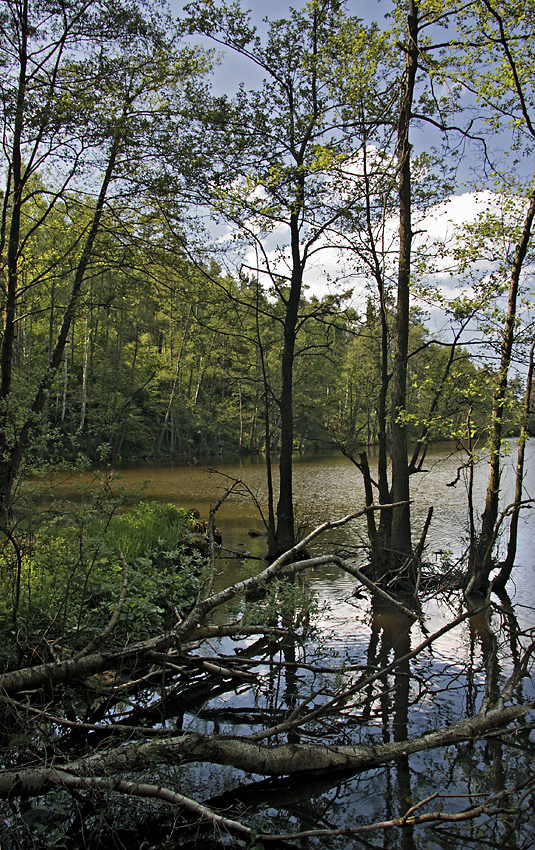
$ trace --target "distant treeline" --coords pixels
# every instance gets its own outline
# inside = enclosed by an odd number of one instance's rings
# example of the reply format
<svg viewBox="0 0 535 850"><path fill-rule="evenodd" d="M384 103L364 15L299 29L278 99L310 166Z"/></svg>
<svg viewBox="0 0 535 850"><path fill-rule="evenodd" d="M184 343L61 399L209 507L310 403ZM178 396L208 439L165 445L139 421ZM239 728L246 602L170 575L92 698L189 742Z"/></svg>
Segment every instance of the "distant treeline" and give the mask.
<svg viewBox="0 0 535 850"><path fill-rule="evenodd" d="M216 267L199 267L179 256L122 244L109 229L98 251L44 413L41 441L35 443L34 458L124 461L141 457L189 459L212 455L265 452L268 428L272 453L277 453L280 434L280 361L282 342L282 307L249 280L228 278ZM377 442L381 347L377 308L370 297L363 316L345 306L342 298L310 296L301 300L301 313L305 318L294 368L295 451L312 451L339 446L351 449ZM408 438L415 438L425 427L429 440L464 439L469 432L484 434L492 407L493 372L473 361L466 350L457 348L454 362L449 365L450 347L431 341L421 314L411 316L407 417ZM17 325L14 385L21 399L28 398L40 378L51 342L59 331L63 305L70 282L69 270L56 268L52 281L47 274L27 292L22 319ZM518 405L513 381L505 417L508 431L514 431ZM50 251L57 249L59 227L50 225ZM432 404L437 389L443 381L437 404ZM33 278L39 279L38 268L32 269Z"/></svg>

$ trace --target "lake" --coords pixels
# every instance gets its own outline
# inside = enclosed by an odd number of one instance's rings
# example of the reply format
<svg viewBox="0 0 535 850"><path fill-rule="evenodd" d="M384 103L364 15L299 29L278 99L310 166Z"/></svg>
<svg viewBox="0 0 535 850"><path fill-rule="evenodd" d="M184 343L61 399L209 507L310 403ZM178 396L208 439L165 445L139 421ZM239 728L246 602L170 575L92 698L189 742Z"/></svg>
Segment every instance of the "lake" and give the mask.
<svg viewBox="0 0 535 850"><path fill-rule="evenodd" d="M186 509L196 508L203 519L208 519L210 510L234 480L241 480L264 507L266 499L265 464L259 458L245 458L238 461L217 465L142 465L118 470L118 483L146 497L171 502ZM426 471L411 477L412 515L414 534L419 535L430 505L434 506L433 520L427 538L427 558L436 560L450 551L453 559L461 557L466 548L468 521L465 482L466 471L462 469L458 484L451 486L465 460L453 445L442 444L430 447L425 464ZM303 533L326 521L340 518L364 506L364 493L360 473L348 459L337 455L294 458L294 486L296 521ZM216 521L223 534L223 545L230 549L245 549L257 557L265 554L265 540L249 536L249 531L263 532L263 525L251 496L246 493L234 494L219 507ZM516 567L510 592L526 605L535 605L535 512L526 509L520 519ZM357 547L365 544L365 526L363 521L356 520L316 543L314 551L322 551L327 543L339 542L341 546ZM510 451L503 461L502 483L502 508L513 500L516 457L515 443L513 439L508 443ZM475 468L475 500L476 516L483 510L487 478L487 467L483 456ZM535 497L535 439L527 444L524 498ZM276 483L277 465L273 469Z"/></svg>
<svg viewBox="0 0 535 850"><path fill-rule="evenodd" d="M294 833L306 830L328 830L331 834L301 839L280 846L344 849L361 847L442 850L497 847L526 848L535 846L533 807L533 732L527 720L525 735L483 739L418 754L336 781L332 777L301 782L271 781L228 768L189 764L180 768L180 791L270 832ZM512 606L495 598L495 606L450 631L410 662L406 661L345 704L336 717L317 722L296 738L325 743L381 743L400 740L455 722L477 711L485 695L495 695L512 671L522 647L535 637L535 526L530 509L525 511L520 522L517 561L508 591ZM347 685L364 671L375 671L400 658L459 613L463 605L458 593L446 591L422 599L422 618L415 623L371 599L354 578L331 565L313 571L307 580L318 605L315 631L303 642L296 636L258 653L261 688L223 689L195 708L166 717L165 724L211 733L244 734L270 724L310 694L331 691L337 680ZM425 472L412 477L412 510L414 532L418 536L430 505L436 508L427 542L427 560L439 567L446 557L450 564L461 558L466 546L467 518L464 472L452 487L464 458L447 445L430 449ZM265 465L256 458L212 466L143 466L121 469L118 483L148 497L199 510L204 519L233 480L240 479L260 503L265 503ZM340 518L364 505L361 474L343 457L296 458L295 467L296 518L306 532L325 521ZM242 491L229 497L218 510L217 520L226 550L248 550L253 559L230 557L217 560L217 587L222 587L264 568L265 539L248 535L264 528L251 496ZM421 811L458 812L490 796L500 802L505 789L524 787L531 781L531 795L512 791L507 814L418 827L382 828L358 836L336 833L345 827L371 824L404 815L408 807L436 795ZM364 526L356 520L313 545L313 554L335 547L364 562ZM515 446L512 440L503 473L503 505L510 503L514 489ZM199 648L200 653L250 652L252 641L224 640ZM535 496L535 439L528 446L525 497ZM481 513L488 473L483 459L476 469L476 508ZM516 688L517 700L535 697L535 685L532 671Z"/></svg>

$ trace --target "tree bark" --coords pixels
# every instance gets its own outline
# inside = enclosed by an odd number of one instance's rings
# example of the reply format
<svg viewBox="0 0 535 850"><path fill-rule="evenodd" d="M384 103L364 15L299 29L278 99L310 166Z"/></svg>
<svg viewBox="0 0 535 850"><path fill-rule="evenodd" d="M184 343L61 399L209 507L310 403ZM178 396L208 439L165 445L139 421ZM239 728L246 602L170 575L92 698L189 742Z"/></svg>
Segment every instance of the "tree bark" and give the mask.
<svg viewBox="0 0 535 850"><path fill-rule="evenodd" d="M87 267L90 261L99 229L107 193L112 180L121 143L121 132L118 130L112 143L105 172L102 181L88 234L76 269L70 294L58 336L44 375L41 381L13 447L3 455L0 464L0 512L7 522L11 508L12 489L24 455L35 433L39 429L40 417L44 409L49 390L64 355L68 336L80 296ZM8 384L5 391L9 391Z"/></svg>
<svg viewBox="0 0 535 850"><path fill-rule="evenodd" d="M498 592L505 590L506 585L510 578L514 564L517 548L518 524L521 507L524 480L525 458L525 451L527 436L528 422L531 404L531 395L533 379L535 342L531 345L523 414L518 449L515 485L515 505L512 511L509 532L509 537L507 553L505 560L501 565L499 574L492 581L493 589Z"/></svg>
<svg viewBox="0 0 535 850"><path fill-rule="evenodd" d="M28 0L24 0L20 7L19 36L19 73L11 161L12 197L7 253L7 287L4 312L4 325L0 361L1 365L0 388L0 401L5 402L11 390L13 365L13 349L15 337L15 325L18 283L18 261L22 204L22 195L24 184L22 169L22 138L27 85L28 39L29 28L28 19ZM4 424L7 411L2 406L2 418L0 422Z"/></svg>
<svg viewBox="0 0 535 850"><path fill-rule="evenodd" d="M531 237L533 222L535 215L535 184L532 189L520 239L517 244L511 272L507 310L501 346L500 365L493 398L492 424L489 445L489 469L485 505L481 520L481 528L477 539L471 548L469 560L467 593L485 594L489 587L489 575L493 565L492 557L496 523L498 518L501 472L500 467L504 409L508 382L509 369L515 335L516 315L521 271Z"/></svg>
<svg viewBox="0 0 535 850"><path fill-rule="evenodd" d="M281 426L281 444L279 460L279 497L277 507L277 527L275 537L275 551L269 554L278 556L295 545L295 528L293 498L293 440L294 436L293 407L293 372L298 311L302 285L302 265L299 248L299 233L298 214L295 210L291 215L292 274L290 291L286 305L283 349L281 365L281 391L280 404ZM303 177L300 181L301 196L297 204L299 210L302 205Z"/></svg>
<svg viewBox="0 0 535 850"><path fill-rule="evenodd" d="M230 766L245 772L269 776L315 776L327 773L356 772L372 769L387 762L422 751L448 746L476 738L525 714L534 707L532 703L524 705L499 706L461 721L451 726L432 731L416 738L370 746L294 744L275 746L264 746L248 740L194 733L113 748L104 753L66 763L59 768L42 767L4 771L0 776L0 797L5 798L14 794L39 795L53 785L68 785L70 776L87 776L96 780L102 776L142 771L146 774L147 766L180 764L189 761L199 761Z"/></svg>
<svg viewBox="0 0 535 850"><path fill-rule="evenodd" d="M397 152L399 168L399 183L398 188L400 221L399 228L399 253L395 345L392 378L392 501L403 503L393 511L391 544L393 566L399 566L412 554L409 488L408 453L406 427L403 418L406 407L407 365L408 347L412 233L411 214L412 195L411 184L411 148L409 133L415 81L418 65L418 4L410 0L407 19L408 29L408 44L405 50L406 54L405 80L402 93L398 126L398 143Z"/></svg>

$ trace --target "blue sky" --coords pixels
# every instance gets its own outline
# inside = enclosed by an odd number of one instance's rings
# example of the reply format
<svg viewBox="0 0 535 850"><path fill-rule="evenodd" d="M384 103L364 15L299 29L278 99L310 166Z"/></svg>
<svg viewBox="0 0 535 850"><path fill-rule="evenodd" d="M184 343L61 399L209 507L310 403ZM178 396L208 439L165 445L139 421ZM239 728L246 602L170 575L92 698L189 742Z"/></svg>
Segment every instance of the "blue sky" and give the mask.
<svg viewBox="0 0 535 850"><path fill-rule="evenodd" d="M468 146L461 158L457 184L452 197L437 207L421 225L426 236L418 238L451 238L453 222L471 221L484 209L492 209L495 205L495 199L492 194L492 185L487 187L483 184L480 188L487 191L474 192L471 186L472 168L478 161L480 152ZM215 71L213 79L214 89L219 93L232 93L240 81L253 86L261 81L260 72L253 69L248 61L229 53L227 58ZM348 0L346 7L347 12L363 19L366 24L376 20L380 27L388 27L390 23L384 16L393 8L392 0ZM271 0L268 4L254 0L243 0L242 7L250 10L253 21L261 31L263 18L267 17L271 20L286 17L291 5L300 9L306 4L303 0L290 4L284 0ZM327 253L317 269L313 270L308 281L317 294L323 294L329 273L335 279L337 274L335 258ZM450 297L466 287L466 283L439 271L436 282L445 295ZM414 126L411 135L416 151L428 149L437 140L428 129ZM184 6L183 0L168 0L172 9L177 15ZM439 310L430 323L436 327L441 325L441 315ZM254 263L254 256L248 257L246 251L242 259ZM356 294L363 291L360 284L356 281ZM500 159L500 145L497 138L498 164ZM485 275L489 270L483 265L480 270ZM391 226L397 229L397 222L393 221ZM270 243L265 246L269 253Z"/></svg>
<svg viewBox="0 0 535 850"><path fill-rule="evenodd" d="M229 53L229 59L218 67L214 75L214 88L222 93L230 93L240 81L257 82L251 76L252 72L251 63ZM306 0L298 0L292 4L284 0L272 0L268 3L257 0L244 0L241 4L243 9L250 10L252 20L261 32L265 19L274 20L286 17L290 8L302 9L306 4ZM385 15L392 7L392 0L348 0L344 8L348 14L357 16L367 23L376 22L382 25L385 21ZM188 0L166 0L175 15L179 15ZM205 39L206 44L210 43Z"/></svg>
<svg viewBox="0 0 535 850"><path fill-rule="evenodd" d="M298 2L289 3L285 0L272 0L268 3L257 0L250 0L242 4L243 8L251 10L253 19L259 23L266 17L272 18L285 17L290 7L300 8L306 4ZM349 0L346 5L347 12L356 15L367 21L383 19L385 13L392 5L390 0ZM185 4L184 0L168 0L169 4L174 11L179 11Z"/></svg>

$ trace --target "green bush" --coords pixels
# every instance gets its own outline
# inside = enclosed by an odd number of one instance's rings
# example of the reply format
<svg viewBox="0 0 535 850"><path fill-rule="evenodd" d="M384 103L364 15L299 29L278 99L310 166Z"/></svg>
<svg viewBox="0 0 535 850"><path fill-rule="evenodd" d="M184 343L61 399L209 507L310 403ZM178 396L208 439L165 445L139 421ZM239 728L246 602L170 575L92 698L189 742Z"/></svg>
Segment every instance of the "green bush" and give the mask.
<svg viewBox="0 0 535 850"><path fill-rule="evenodd" d="M162 630L176 620L175 611L182 616L192 604L198 592L206 561L192 546L187 514L172 504L144 502L127 511L119 513L116 504L110 504L108 512L103 510L102 499L81 503L71 503L31 518L10 544L8 540L0 553L0 580L3 590L0 603L0 625L7 637L2 652L7 655L2 666L24 662L29 664L49 659L52 651L67 655L81 647L103 630L117 606L123 582L122 553L128 569L127 593L118 623L110 640L118 642L141 639Z"/></svg>

